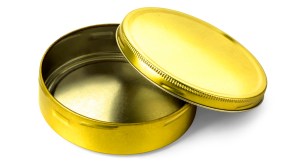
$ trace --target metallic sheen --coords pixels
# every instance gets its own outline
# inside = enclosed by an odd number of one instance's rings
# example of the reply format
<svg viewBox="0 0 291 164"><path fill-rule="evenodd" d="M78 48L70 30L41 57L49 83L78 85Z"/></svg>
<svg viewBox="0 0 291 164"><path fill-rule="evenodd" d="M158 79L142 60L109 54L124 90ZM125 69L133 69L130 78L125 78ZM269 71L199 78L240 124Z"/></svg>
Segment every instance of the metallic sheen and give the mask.
<svg viewBox="0 0 291 164"><path fill-rule="evenodd" d="M159 87L179 98L194 104L221 111L242 111L254 107L262 101L267 84L266 76L263 69L259 63L251 53L236 41L228 35L215 27L201 20L189 15L179 12L167 9L157 8L142 8L130 12L125 18L119 28L117 34L118 43L121 50L131 64L140 72Z"/></svg>
<svg viewBox="0 0 291 164"><path fill-rule="evenodd" d="M132 154L150 151L163 147L179 138L186 131L193 121L195 114L196 107L187 103L172 96L161 90L147 80L136 71L126 60L121 53L116 43L115 32L118 25L100 25L81 29L68 34L56 41L48 50L41 61L39 81L40 86L39 95L40 106L43 116L51 127L59 134L66 139L84 148L99 152L113 154Z"/></svg>

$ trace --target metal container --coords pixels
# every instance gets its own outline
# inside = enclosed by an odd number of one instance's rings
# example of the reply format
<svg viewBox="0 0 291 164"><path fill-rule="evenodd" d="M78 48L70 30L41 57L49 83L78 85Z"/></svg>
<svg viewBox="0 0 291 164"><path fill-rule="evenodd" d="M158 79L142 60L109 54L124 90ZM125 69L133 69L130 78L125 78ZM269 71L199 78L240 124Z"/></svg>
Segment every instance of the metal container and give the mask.
<svg viewBox="0 0 291 164"><path fill-rule="evenodd" d="M141 75L127 62L117 46L115 35L118 25L100 25L84 28L70 33L62 37L58 40L48 49L43 58L40 66L39 81L40 86L39 95L40 107L43 115L47 122L56 132L69 141L84 148L99 152L113 154L132 154L146 152L160 148L178 139L188 128L191 124L195 115L196 107L170 95L158 88Z"/></svg>
<svg viewBox="0 0 291 164"><path fill-rule="evenodd" d="M147 152L164 146L176 140L187 130L193 120L196 109L192 104L213 110L224 112L238 112L250 110L262 102L267 86L267 77L262 67L258 61L248 50L227 34L212 25L192 16L174 10L159 8L141 8L130 12L124 19L120 25L104 25L88 27L71 33L61 38L50 47L43 59L40 71L40 104L43 115L52 128L65 138L74 143L88 149L100 152L116 154L129 154Z"/></svg>

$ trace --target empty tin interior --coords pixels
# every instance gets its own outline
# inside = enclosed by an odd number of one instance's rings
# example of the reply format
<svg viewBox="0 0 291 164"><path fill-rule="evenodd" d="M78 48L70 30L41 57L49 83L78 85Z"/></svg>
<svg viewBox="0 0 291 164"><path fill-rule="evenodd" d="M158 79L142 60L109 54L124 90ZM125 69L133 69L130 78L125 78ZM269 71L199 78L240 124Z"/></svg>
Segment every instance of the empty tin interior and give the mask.
<svg viewBox="0 0 291 164"><path fill-rule="evenodd" d="M42 67L42 76L49 91L58 101L69 109L84 116L98 120L109 122L130 123L134 123L154 120L171 114L179 110L186 103L166 93L155 86L138 73L125 59L118 48L115 39L115 32L118 25L104 25L91 27L74 32L63 37L50 47L43 60Z"/></svg>

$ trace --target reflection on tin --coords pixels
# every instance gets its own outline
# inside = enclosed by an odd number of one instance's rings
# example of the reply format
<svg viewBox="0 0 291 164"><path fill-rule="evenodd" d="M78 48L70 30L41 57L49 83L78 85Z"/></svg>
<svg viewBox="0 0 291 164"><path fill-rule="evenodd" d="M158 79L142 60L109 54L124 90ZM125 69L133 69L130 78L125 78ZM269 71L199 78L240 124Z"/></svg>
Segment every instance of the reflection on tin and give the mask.
<svg viewBox="0 0 291 164"><path fill-rule="evenodd" d="M57 83L54 93L55 98L71 110L87 117L103 121L116 122L140 122L154 120L168 115L176 111L182 107L184 103L177 99L158 89L136 72L129 64L122 61L104 61L86 65L69 73Z"/></svg>

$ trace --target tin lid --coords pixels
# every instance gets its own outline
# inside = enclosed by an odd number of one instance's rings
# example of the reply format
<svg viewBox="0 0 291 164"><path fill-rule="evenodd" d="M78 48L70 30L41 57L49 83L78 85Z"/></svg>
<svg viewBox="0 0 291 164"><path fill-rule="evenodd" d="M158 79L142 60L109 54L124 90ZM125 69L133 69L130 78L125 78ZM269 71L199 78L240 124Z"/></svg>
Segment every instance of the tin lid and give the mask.
<svg viewBox="0 0 291 164"><path fill-rule="evenodd" d="M159 87L177 97L193 104L220 111L240 111L249 109L257 105L262 101L267 84L266 76L263 69L259 63L251 53L236 41L228 35L215 27L201 20L186 14L172 10L160 8L142 8L130 12L125 18L117 31L117 42L123 54L134 67L143 75Z"/></svg>

